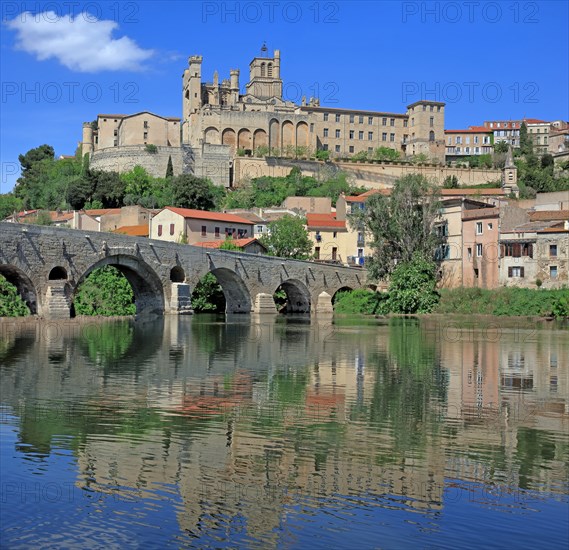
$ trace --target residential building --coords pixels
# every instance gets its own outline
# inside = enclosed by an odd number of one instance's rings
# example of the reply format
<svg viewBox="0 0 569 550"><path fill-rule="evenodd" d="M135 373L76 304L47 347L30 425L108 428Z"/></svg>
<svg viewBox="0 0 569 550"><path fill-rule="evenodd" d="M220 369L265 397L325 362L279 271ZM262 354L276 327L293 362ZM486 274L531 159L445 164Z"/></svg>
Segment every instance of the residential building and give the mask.
<svg viewBox="0 0 569 550"><path fill-rule="evenodd" d="M347 263L347 258L354 255L354 250L352 244L353 239L348 230L346 220L337 220L334 213L326 214L307 214L306 219L306 224L309 235L314 244L313 256L315 261L343 264Z"/></svg>
<svg viewBox="0 0 569 550"><path fill-rule="evenodd" d="M467 129L461 130L444 130L446 151L445 152L446 160L461 159L467 157L493 153L493 131L483 126L471 126Z"/></svg>
<svg viewBox="0 0 569 550"><path fill-rule="evenodd" d="M150 221L150 238L175 242L185 242L189 244L196 244L216 240L223 240L229 236L238 239L254 236L254 223L244 218L231 214L172 207L166 207L156 214Z"/></svg>

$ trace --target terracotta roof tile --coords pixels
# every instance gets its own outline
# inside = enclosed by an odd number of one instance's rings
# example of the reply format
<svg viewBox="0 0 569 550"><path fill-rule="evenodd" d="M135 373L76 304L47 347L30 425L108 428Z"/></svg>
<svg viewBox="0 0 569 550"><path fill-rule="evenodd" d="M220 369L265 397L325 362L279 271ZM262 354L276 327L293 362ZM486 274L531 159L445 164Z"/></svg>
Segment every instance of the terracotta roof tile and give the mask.
<svg viewBox="0 0 569 550"><path fill-rule="evenodd" d="M215 220L249 225L253 225L253 222L242 217L237 216L233 214L205 211L195 209L191 209L172 207L165 207L165 210L169 210L185 218L201 219L208 220Z"/></svg>
<svg viewBox="0 0 569 550"><path fill-rule="evenodd" d="M255 242L258 242L263 246L257 239L253 237L248 237L250 238L231 239L230 242L238 247L243 248ZM199 246L209 248L220 248L222 244L227 241L224 239L220 239L220 240L204 242L196 243L195 246Z"/></svg>
<svg viewBox="0 0 569 550"><path fill-rule="evenodd" d="M149 229L148 224L140 224L142 225L122 226L113 231L114 233L118 233L132 236L136 236L149 237Z"/></svg>
<svg viewBox="0 0 569 550"><path fill-rule="evenodd" d="M547 221L551 220L553 221L558 220L562 221L565 220L569 220L569 210L546 210L540 211L529 212L530 221Z"/></svg>
<svg viewBox="0 0 569 550"><path fill-rule="evenodd" d="M308 228L346 228L346 224L345 220L337 220L333 214L307 214L306 218Z"/></svg>
<svg viewBox="0 0 569 550"><path fill-rule="evenodd" d="M474 188L462 189L441 189L441 196L465 196L469 195L492 196L505 196L505 192L500 188L479 188L481 189Z"/></svg>

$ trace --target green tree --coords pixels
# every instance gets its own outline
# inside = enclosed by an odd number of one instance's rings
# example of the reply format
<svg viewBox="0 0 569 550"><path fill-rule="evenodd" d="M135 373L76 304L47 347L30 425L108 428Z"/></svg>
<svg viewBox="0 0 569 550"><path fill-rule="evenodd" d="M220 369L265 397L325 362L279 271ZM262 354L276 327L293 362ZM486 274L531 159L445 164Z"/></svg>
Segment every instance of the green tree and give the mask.
<svg viewBox="0 0 569 550"><path fill-rule="evenodd" d="M81 315L119 316L134 315L136 310L132 288L127 280L119 270L112 266L104 266L93 271L78 288L74 303L76 314Z"/></svg>
<svg viewBox="0 0 569 550"><path fill-rule="evenodd" d="M508 143L502 140L497 142L494 145L494 152L497 153L507 153L508 149Z"/></svg>
<svg viewBox="0 0 569 550"><path fill-rule="evenodd" d="M394 149L387 147L380 147L373 150L373 157L377 160L383 161L388 160L392 161L400 158L399 152Z"/></svg>
<svg viewBox="0 0 569 550"><path fill-rule="evenodd" d="M365 209L350 216L349 223L354 227L364 227L372 239L370 244L372 255L368 261L368 273L374 279L385 279L390 275L398 262L409 262L416 254L426 258L433 258L436 250L443 240L434 231L435 222L439 219L439 190L422 175L411 174L397 180L389 196L378 194L372 195L366 203Z"/></svg>
<svg viewBox="0 0 569 550"><path fill-rule="evenodd" d="M229 235L220 246L219 249L224 250L241 251L241 248L233 242L233 238Z"/></svg>
<svg viewBox="0 0 569 550"><path fill-rule="evenodd" d="M225 197L225 190L221 187L216 186L209 180L204 178L200 178L191 174L181 174L171 179L172 197L173 206L203 210L217 210Z"/></svg>
<svg viewBox="0 0 569 550"><path fill-rule="evenodd" d="M173 165L171 155L169 155L166 173L165 177L167 178L171 178L174 176Z"/></svg>
<svg viewBox="0 0 569 550"><path fill-rule="evenodd" d="M525 155L533 154L533 142L531 138L528 134L528 129L524 120L520 127L519 139L520 141L520 152Z"/></svg>
<svg viewBox="0 0 569 550"><path fill-rule="evenodd" d="M14 212L18 212L22 210L23 203L22 199L18 198L12 193L5 194L0 194L0 221L1 221L12 215Z"/></svg>
<svg viewBox="0 0 569 550"><path fill-rule="evenodd" d="M306 220L288 214L277 220L268 224L269 234L261 238L261 241L267 248L269 255L292 259L307 259L311 256L312 250L312 242L304 225Z"/></svg>
<svg viewBox="0 0 569 550"><path fill-rule="evenodd" d="M436 288L436 263L418 254L409 261L398 264L391 274L390 283L388 291L387 308L390 312L407 314L422 313L430 313L438 303L440 296Z"/></svg>
<svg viewBox="0 0 569 550"><path fill-rule="evenodd" d="M125 195L129 195L137 199L149 195L151 187L151 177L145 169L141 165L136 165L131 171L121 174L120 178L124 185Z"/></svg>
<svg viewBox="0 0 569 550"><path fill-rule="evenodd" d="M45 144L38 147L31 149L25 154L20 154L18 158L21 166L21 178L18 179L18 183L25 183L25 180L29 173L36 164L44 160L54 160L55 153L52 146Z"/></svg>
<svg viewBox="0 0 569 550"><path fill-rule="evenodd" d="M223 291L216 278L212 273L208 273L199 281L195 287L191 297L192 308L196 313L205 312L213 313L216 312L222 313L225 309L225 298Z"/></svg>
<svg viewBox="0 0 569 550"><path fill-rule="evenodd" d="M9 317L26 316L30 314L30 312L25 303L19 295L15 286L10 283L0 273L0 317Z"/></svg>
<svg viewBox="0 0 569 550"><path fill-rule="evenodd" d="M448 176L444 179L443 183L443 187L446 189L454 189L459 187L459 183L458 179L456 175L451 175L453 176Z"/></svg>
<svg viewBox="0 0 569 550"><path fill-rule="evenodd" d="M39 210L34 217L31 222L32 223L36 225L49 226L52 222L51 217L49 211L43 210Z"/></svg>

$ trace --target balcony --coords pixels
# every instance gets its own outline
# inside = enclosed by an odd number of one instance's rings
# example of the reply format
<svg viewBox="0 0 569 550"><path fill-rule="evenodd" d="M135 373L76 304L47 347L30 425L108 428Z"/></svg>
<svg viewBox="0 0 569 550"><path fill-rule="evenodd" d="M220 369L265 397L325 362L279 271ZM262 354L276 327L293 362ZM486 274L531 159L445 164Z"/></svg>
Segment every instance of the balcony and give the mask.
<svg viewBox="0 0 569 550"><path fill-rule="evenodd" d="M364 257L354 256L348 256L347 260L348 266L353 267L363 267L365 263L365 259Z"/></svg>
<svg viewBox="0 0 569 550"><path fill-rule="evenodd" d="M322 263L334 265L343 265L343 263L340 255L336 254L332 254L328 255L321 255L317 258L313 260L314 262L318 263Z"/></svg>

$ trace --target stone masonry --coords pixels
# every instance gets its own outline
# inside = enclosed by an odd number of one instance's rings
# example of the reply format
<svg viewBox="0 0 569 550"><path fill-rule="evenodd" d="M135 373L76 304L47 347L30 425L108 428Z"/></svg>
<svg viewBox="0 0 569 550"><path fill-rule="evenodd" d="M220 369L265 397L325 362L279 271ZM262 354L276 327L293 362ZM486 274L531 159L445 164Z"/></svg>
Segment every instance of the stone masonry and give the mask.
<svg viewBox="0 0 569 550"><path fill-rule="evenodd" d="M200 279L209 271L215 275L222 287L226 298L226 313L277 313L272 296L280 286L288 295L287 311L294 312L328 314L332 312L332 298L338 290L348 288L362 288L366 286L366 272L358 268L350 268L229 251L211 249L123 235L11 223L0 223L0 273L16 286L33 313L48 318L69 318L72 314L73 299L78 286L93 269L107 265L115 266L127 277L134 291L137 314L191 313L191 293Z"/></svg>

